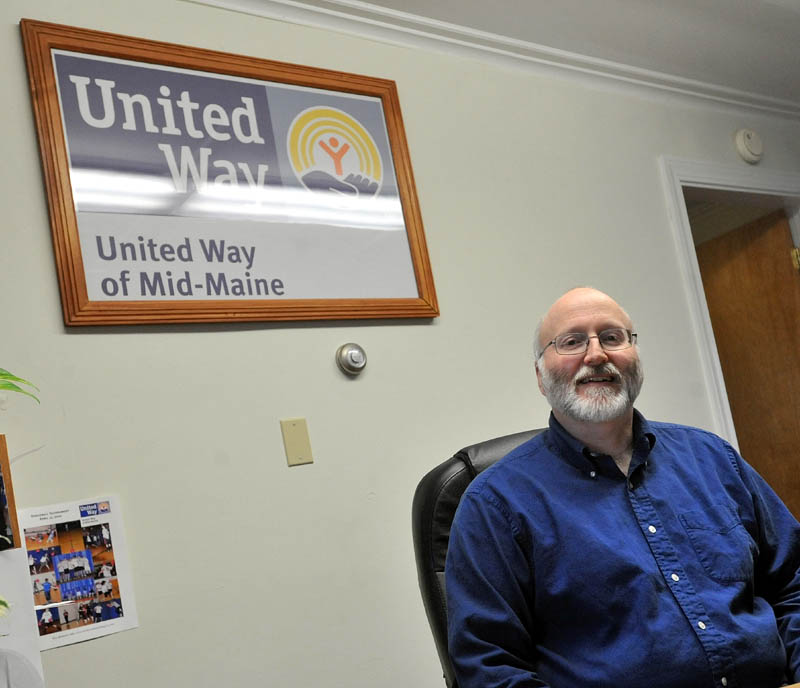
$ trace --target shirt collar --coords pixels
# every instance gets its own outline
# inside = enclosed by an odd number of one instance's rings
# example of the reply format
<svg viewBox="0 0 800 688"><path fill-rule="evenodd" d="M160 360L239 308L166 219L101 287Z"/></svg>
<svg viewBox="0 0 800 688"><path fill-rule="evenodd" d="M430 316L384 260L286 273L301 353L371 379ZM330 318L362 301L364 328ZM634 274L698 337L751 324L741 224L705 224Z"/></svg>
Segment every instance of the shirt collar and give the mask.
<svg viewBox="0 0 800 688"><path fill-rule="evenodd" d="M568 433L551 412L549 420L549 430L547 434L546 441L552 451L583 473L593 476L599 473L612 477L621 479L622 475L610 456L593 452L581 442ZM647 421L641 413L634 409L633 418L633 444L634 450L630 470L631 474L642 463L647 463L649 454L656 442L656 437Z"/></svg>

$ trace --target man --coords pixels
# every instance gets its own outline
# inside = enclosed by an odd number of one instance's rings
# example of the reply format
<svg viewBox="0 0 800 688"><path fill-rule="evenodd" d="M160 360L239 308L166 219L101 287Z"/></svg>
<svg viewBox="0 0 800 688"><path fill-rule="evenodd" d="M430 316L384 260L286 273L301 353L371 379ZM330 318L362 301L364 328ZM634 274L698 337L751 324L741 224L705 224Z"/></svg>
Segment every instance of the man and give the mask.
<svg viewBox="0 0 800 688"><path fill-rule="evenodd" d="M97 599L93 608L94 616L94 622L97 623L101 622L102 620L103 607L100 603L99 599Z"/></svg>
<svg viewBox="0 0 800 688"><path fill-rule="evenodd" d="M53 622L53 616L51 610L47 607L42 614L40 620L40 624L46 628L50 626Z"/></svg>
<svg viewBox="0 0 800 688"><path fill-rule="evenodd" d="M63 555L58 558L59 560L57 564L58 578L59 581L65 581L67 572L68 562L68 555Z"/></svg>
<svg viewBox="0 0 800 688"><path fill-rule="evenodd" d="M540 323L535 344L536 372L540 390L552 407L549 428L479 475L463 495L452 529L446 571L450 649L460 688L584 688L774 688L800 677L800 526L774 493L727 443L704 430L647 421L633 407L643 379L634 329L628 314L612 298L594 289L578 287L556 301Z"/></svg>
<svg viewBox="0 0 800 688"><path fill-rule="evenodd" d="M118 617L122 617L123 613L121 603L116 599L111 602L112 607L115 609L116 616Z"/></svg>

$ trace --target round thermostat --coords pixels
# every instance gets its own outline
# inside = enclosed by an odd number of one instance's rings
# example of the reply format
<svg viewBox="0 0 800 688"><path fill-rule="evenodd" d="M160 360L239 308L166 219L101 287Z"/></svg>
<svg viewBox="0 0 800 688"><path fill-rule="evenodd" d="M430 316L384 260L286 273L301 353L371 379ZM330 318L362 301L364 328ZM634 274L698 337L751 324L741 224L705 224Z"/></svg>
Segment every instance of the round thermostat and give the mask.
<svg viewBox="0 0 800 688"><path fill-rule="evenodd" d="M735 139L737 150L741 157L747 162L751 164L758 163L762 157L763 153L763 146L761 138L755 131L743 128L736 132Z"/></svg>
<svg viewBox="0 0 800 688"><path fill-rule="evenodd" d="M362 372L366 365L367 361L366 354L362 347L354 343L346 343L338 348L336 354L336 360L337 364L342 371L349 375L357 375Z"/></svg>

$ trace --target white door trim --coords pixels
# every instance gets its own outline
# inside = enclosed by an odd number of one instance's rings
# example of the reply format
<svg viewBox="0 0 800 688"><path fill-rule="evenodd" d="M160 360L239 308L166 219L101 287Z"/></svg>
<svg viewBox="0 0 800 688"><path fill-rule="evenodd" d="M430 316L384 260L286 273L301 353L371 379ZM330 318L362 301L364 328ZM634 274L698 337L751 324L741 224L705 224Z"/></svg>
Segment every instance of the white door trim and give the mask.
<svg viewBox="0 0 800 688"><path fill-rule="evenodd" d="M800 175L755 168L735 167L663 156L659 160L667 201L668 212L700 355L705 384L710 398L715 432L738 447L735 431L696 255L688 216L682 190L683 185L747 193L755 193L782 197L795 235L799 227L800 217Z"/></svg>

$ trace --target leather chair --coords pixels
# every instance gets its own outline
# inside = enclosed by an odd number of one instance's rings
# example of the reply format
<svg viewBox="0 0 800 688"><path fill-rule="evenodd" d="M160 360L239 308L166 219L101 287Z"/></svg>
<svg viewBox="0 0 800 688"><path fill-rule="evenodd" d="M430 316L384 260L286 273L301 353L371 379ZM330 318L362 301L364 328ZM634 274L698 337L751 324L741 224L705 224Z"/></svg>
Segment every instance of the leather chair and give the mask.
<svg viewBox="0 0 800 688"><path fill-rule="evenodd" d="M472 445L460 450L452 457L434 468L423 477L416 489L412 507L412 528L419 584L426 612L432 631L447 687L458 688L449 656L447 638L447 617L444 570L452 520L461 497L469 483L481 472L521 444L542 431L538 429L507 435Z"/></svg>

